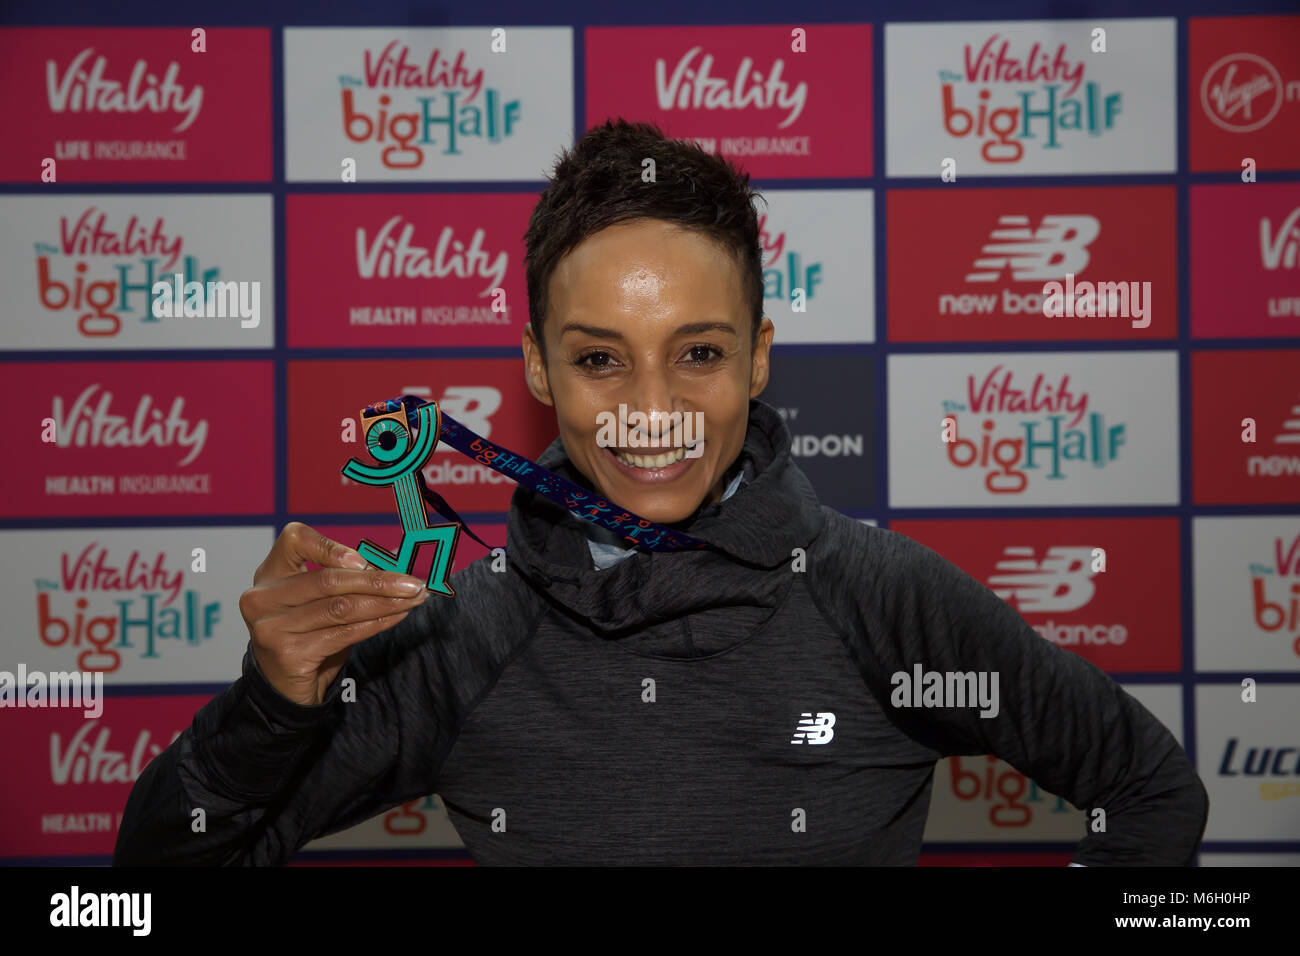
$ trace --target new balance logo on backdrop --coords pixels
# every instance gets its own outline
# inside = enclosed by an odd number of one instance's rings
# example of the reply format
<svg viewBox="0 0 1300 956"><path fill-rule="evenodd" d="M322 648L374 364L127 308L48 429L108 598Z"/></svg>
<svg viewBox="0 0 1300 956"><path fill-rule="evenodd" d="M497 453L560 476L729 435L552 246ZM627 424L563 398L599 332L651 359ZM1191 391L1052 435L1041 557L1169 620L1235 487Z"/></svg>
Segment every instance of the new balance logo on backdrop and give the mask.
<svg viewBox="0 0 1300 956"><path fill-rule="evenodd" d="M1088 246L1100 233L1100 222L1096 217L1087 215L1044 215L1036 230L1030 228L1030 217L1022 215L1002 215L973 264L974 270L965 276L967 282L996 282L1009 268L1015 281L1030 282L1063 277L1066 273L1080 274L1089 262Z"/></svg>
<svg viewBox="0 0 1300 956"><path fill-rule="evenodd" d="M458 423L487 439L492 431L491 416L502 406L503 398L500 390L490 386L446 386L437 404ZM425 466L426 479L436 484L504 484L511 480L485 466L454 458L450 460L434 461ZM426 400L433 400L433 388L421 385L407 385L400 389L400 394L411 394ZM454 453L454 448L440 441L436 449L438 453ZM342 485L349 485L353 482L341 473L340 480Z"/></svg>
<svg viewBox="0 0 1300 956"><path fill-rule="evenodd" d="M1300 443L1300 404L1292 407L1291 412L1296 417L1285 419L1282 425L1282 430L1275 437L1275 442L1281 444L1295 444Z"/></svg>
<svg viewBox="0 0 1300 956"><path fill-rule="evenodd" d="M1088 603L1095 593L1092 566L1092 547L1051 546L1040 561L1035 560L1033 547L1007 546L1004 551L1004 558L995 565L998 572L988 578L988 585L998 596L1022 613L1057 613L1078 610Z"/></svg>
<svg viewBox="0 0 1300 956"><path fill-rule="evenodd" d="M828 712L803 712L791 744L801 744L820 745L829 743L834 735L835 714Z"/></svg>
<svg viewBox="0 0 1300 956"><path fill-rule="evenodd" d="M1293 447L1300 444L1300 403L1291 407L1289 417L1284 417L1280 431L1276 433L1273 441L1275 445L1285 446L1277 450L1283 454L1264 455L1260 454L1250 455L1247 460L1247 473L1250 477L1269 476L1285 476L1300 475L1300 449Z"/></svg>

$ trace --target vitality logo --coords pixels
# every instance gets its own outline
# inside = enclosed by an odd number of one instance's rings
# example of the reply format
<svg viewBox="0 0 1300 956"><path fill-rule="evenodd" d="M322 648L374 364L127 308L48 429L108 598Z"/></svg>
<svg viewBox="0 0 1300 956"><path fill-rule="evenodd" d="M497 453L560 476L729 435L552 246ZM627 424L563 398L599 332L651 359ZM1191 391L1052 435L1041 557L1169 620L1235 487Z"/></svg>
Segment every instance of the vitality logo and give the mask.
<svg viewBox="0 0 1300 956"><path fill-rule="evenodd" d="M1273 563L1251 562L1248 568L1251 581L1252 606L1254 622L1259 629L1291 638L1293 652L1300 658L1300 534L1288 544L1281 536L1274 539Z"/></svg>
<svg viewBox="0 0 1300 956"><path fill-rule="evenodd" d="M183 117L173 131L182 132L192 125L199 115L204 95L203 87L196 84L187 89L179 81L179 64L174 61L169 63L160 81L145 59L137 58L126 81L108 76L108 58L102 54L96 56L93 48L89 47L79 52L60 73L58 63L52 59L46 63L48 104L52 113L136 113L142 111L179 114Z"/></svg>

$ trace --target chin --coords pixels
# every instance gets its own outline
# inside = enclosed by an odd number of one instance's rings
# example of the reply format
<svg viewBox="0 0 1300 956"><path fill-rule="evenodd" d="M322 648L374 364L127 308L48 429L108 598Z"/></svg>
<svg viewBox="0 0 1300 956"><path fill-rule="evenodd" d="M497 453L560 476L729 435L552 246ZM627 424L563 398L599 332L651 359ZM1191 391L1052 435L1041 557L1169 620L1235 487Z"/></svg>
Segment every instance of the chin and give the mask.
<svg viewBox="0 0 1300 956"><path fill-rule="evenodd" d="M646 519L661 524L675 524L691 517L707 499L710 482L702 479L711 476L716 462L707 454L679 463L671 469L656 473L650 469L644 474L631 471L627 466L616 461L607 449L597 447L593 453L597 458L589 463L590 472L597 478L596 490L612 502Z"/></svg>
<svg viewBox="0 0 1300 956"><path fill-rule="evenodd" d="M603 487L596 489L610 501L642 518L664 525L672 525L690 518L702 505L706 496L702 493L697 495L693 494L639 493L635 490L624 487Z"/></svg>

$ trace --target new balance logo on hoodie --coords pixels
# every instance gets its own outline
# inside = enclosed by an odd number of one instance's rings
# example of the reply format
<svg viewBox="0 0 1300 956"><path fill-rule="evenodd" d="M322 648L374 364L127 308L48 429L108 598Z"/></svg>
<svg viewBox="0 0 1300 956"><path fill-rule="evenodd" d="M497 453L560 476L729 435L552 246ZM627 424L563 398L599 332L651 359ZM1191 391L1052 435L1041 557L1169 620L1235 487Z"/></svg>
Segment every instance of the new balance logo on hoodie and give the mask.
<svg viewBox="0 0 1300 956"><path fill-rule="evenodd" d="M835 715L831 712L818 712L815 716L810 712L803 712L791 744L804 744L819 745L829 743L834 736Z"/></svg>

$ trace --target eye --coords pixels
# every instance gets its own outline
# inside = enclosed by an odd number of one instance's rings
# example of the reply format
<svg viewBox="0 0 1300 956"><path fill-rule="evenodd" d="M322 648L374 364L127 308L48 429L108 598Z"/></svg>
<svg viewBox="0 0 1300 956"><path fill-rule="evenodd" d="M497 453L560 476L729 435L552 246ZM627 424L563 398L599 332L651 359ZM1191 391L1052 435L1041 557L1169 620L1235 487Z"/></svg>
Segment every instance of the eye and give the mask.
<svg viewBox="0 0 1300 956"><path fill-rule="evenodd" d="M587 370L602 371L612 367L613 360L609 353L601 350L592 350L581 355L574 361L574 365Z"/></svg>
<svg viewBox="0 0 1300 956"><path fill-rule="evenodd" d="M693 364L700 365L708 363L722 357L723 355L722 351L715 346L704 344L698 344L690 347L687 353L688 361Z"/></svg>

